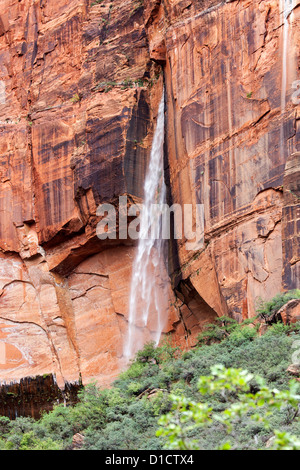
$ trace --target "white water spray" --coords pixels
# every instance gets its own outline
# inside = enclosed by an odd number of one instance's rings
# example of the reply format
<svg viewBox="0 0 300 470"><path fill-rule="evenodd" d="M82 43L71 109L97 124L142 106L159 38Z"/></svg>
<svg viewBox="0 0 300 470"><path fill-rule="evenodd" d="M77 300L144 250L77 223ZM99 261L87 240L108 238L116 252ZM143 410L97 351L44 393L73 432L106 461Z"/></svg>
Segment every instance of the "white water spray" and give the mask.
<svg viewBox="0 0 300 470"><path fill-rule="evenodd" d="M162 239L162 212L166 199L166 187L164 179L164 163L163 158L164 136L164 93L159 106L156 129L153 140L149 164L144 185L144 202L140 218L140 235L136 255L133 266L129 307L129 320L127 338L125 338L123 355L127 359L131 359L147 340L153 340L158 345L165 322L168 305L168 278L166 270L166 241Z"/></svg>

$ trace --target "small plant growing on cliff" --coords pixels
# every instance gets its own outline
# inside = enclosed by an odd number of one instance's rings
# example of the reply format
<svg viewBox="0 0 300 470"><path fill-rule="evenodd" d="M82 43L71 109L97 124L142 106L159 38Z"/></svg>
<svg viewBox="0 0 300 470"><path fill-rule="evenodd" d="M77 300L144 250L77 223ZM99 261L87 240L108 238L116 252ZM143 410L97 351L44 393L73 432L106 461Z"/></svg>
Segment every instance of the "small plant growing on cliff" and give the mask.
<svg viewBox="0 0 300 470"><path fill-rule="evenodd" d="M132 79L127 79L129 78L125 79L122 83L122 88L123 90L128 88L132 88L134 84L134 83Z"/></svg>
<svg viewBox="0 0 300 470"><path fill-rule="evenodd" d="M110 91L115 87L119 87L123 90L127 90L129 88L133 88L134 86L139 87L143 87L145 86L149 83L142 78L140 78L135 80L128 78L121 82L109 81L101 82L96 85L93 90L96 91L101 91L106 93Z"/></svg>
<svg viewBox="0 0 300 470"><path fill-rule="evenodd" d="M77 103L81 101L81 98L79 94L77 92L71 99L70 101L73 103Z"/></svg>
<svg viewBox="0 0 300 470"><path fill-rule="evenodd" d="M134 81L134 83L139 87L143 87L145 84L144 79L141 78Z"/></svg>
<svg viewBox="0 0 300 470"><path fill-rule="evenodd" d="M300 299L300 290L296 289L285 293L281 293L276 296L269 301L264 301L260 300L258 305L257 312L261 318L266 319L275 313L289 301L295 299Z"/></svg>
<svg viewBox="0 0 300 470"><path fill-rule="evenodd" d="M33 121L32 123L31 119L29 115L26 117L27 123L30 127L33 125Z"/></svg>

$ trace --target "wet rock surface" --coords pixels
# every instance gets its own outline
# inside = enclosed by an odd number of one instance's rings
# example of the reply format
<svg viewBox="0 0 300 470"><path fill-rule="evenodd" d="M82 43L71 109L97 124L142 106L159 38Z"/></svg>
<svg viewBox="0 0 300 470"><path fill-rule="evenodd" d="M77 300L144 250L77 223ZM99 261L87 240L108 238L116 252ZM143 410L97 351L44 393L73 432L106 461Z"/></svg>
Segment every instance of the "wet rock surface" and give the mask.
<svg viewBox="0 0 300 470"><path fill-rule="evenodd" d="M43 411L48 411L52 410L54 405L59 403L67 405L74 405L78 400L78 392L82 387L78 384L70 384L66 383L63 391L57 385L55 378L51 375L43 375L45 376L30 377L21 379L19 383L0 384L0 415L9 417L10 419L14 419L20 416L28 416L36 419L40 418Z"/></svg>
<svg viewBox="0 0 300 470"><path fill-rule="evenodd" d="M116 204L120 195L128 195L131 202L140 201L164 79L166 91L166 122L165 167L170 203L205 204L205 248L197 253L186 251L184 241L174 240L170 245L170 272L173 290L165 333L171 333L175 343L191 348L203 325L224 314L240 319L254 316L257 298L270 299L280 291L299 287L299 105L292 98L298 70L300 44L299 1L289 17L288 58L284 57L284 24L279 0L226 2L195 0L144 0L144 6L137 0L94 3L83 0L65 1L1 0L0 12L0 378L8 383L30 376L56 375L58 386L64 389L66 383L76 383L81 373L84 384L94 379L102 386L109 385L123 367L122 344L128 322L128 302L135 245L132 241L117 240L101 241L96 237L97 207L102 202Z"/></svg>

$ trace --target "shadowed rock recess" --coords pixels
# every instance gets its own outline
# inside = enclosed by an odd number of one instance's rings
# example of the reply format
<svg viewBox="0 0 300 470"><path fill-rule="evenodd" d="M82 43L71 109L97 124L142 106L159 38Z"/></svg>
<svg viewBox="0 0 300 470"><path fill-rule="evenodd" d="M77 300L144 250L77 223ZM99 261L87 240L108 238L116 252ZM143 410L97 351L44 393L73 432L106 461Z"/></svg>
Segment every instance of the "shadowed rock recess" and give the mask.
<svg viewBox="0 0 300 470"><path fill-rule="evenodd" d="M268 300L279 292L300 287L299 209L300 101L297 85L300 79L300 0L295 0L286 22L284 15L285 2L280 0L242 0L236 1L180 0L0 0L0 381L7 384L0 389L1 413L5 413L5 395L12 381L12 392L19 396L27 385L32 391L33 381L42 393L55 383L61 390L94 380L101 386L108 386L123 367L123 340L126 336L131 276L136 247L131 240L99 240L96 235L97 208L100 203L118 204L118 197L125 194L132 203L142 200L144 183L162 90L165 85L165 173L169 203L205 205L205 248L198 252L186 251L185 240L174 240L169 243L170 303L164 334L169 333L174 343L186 348L193 346L204 324L226 314L240 320L254 316L258 299ZM35 416L42 400L38 399L26 412Z"/></svg>

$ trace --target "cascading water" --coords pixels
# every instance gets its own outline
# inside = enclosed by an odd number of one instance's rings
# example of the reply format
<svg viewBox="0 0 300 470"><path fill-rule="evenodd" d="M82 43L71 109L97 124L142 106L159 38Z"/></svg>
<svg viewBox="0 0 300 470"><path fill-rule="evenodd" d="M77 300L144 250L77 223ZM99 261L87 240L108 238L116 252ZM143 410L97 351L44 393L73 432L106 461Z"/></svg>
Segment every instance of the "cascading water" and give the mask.
<svg viewBox="0 0 300 470"><path fill-rule="evenodd" d="M127 336L125 340L123 354L126 359L131 359L147 340L153 339L158 344L163 330L168 304L168 282L166 270L166 241L162 239L162 216L163 206L166 201L166 187L164 179L164 163L163 158L164 136L164 93L163 93L158 112L157 123L153 141L149 164L144 185L144 201L140 217L140 230L137 251L133 266L129 307L129 320Z"/></svg>

